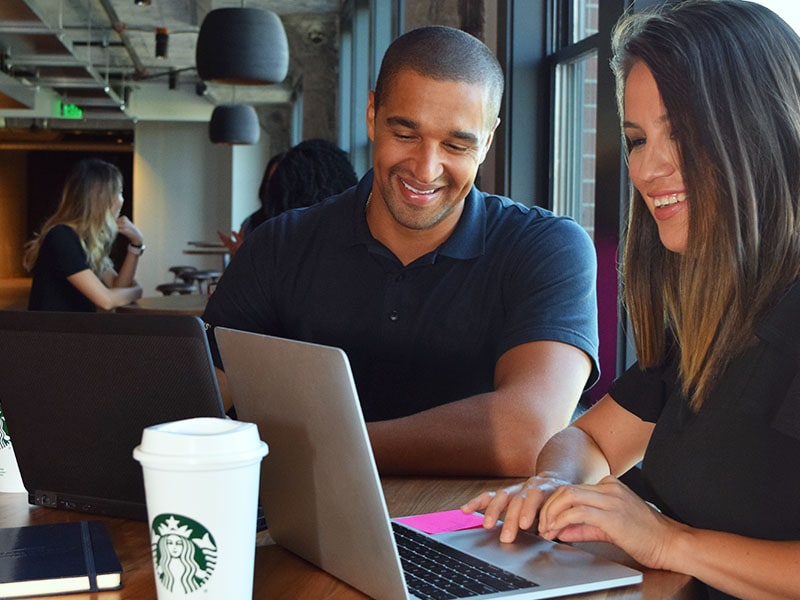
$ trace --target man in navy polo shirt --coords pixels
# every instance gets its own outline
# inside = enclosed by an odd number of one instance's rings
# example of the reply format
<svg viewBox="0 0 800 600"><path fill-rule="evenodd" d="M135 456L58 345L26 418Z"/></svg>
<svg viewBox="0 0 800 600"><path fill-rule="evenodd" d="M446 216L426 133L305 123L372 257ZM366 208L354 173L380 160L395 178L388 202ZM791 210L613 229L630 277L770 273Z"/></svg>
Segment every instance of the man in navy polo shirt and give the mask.
<svg viewBox="0 0 800 600"><path fill-rule="evenodd" d="M597 380L596 258L590 238L573 220L478 191L473 182L493 139L503 90L503 72L490 50L474 37L455 29L436 26L412 30L394 41L384 57L375 90L370 93L367 113L368 133L374 145L373 169L354 187L311 208L289 211L263 224L247 238L222 277L203 317L211 327L223 326L341 347L349 356L378 466L381 473L520 476L531 473L543 442L567 424L583 391ZM211 334L215 365L222 366Z"/></svg>

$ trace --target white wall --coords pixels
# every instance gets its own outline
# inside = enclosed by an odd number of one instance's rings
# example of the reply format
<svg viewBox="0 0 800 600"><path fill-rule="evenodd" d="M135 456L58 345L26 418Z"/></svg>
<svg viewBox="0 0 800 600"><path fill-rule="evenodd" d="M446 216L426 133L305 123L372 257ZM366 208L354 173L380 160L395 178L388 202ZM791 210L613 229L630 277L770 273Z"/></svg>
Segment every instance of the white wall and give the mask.
<svg viewBox="0 0 800 600"><path fill-rule="evenodd" d="M134 120L145 121L208 121L214 108L213 103L203 96L198 96L194 91L194 86L182 85L175 89L168 89L162 81L161 84L139 84L134 87L125 110L126 115Z"/></svg>
<svg viewBox="0 0 800 600"><path fill-rule="evenodd" d="M233 158L232 196L235 200L231 208L230 221L230 229L238 231L242 221L260 206L260 201L258 197L258 192L264 170L269 158L269 143L262 130L259 146L234 146L233 151Z"/></svg>
<svg viewBox="0 0 800 600"><path fill-rule="evenodd" d="M137 272L137 279L143 287L145 296L158 295L154 287L171 279L170 266L183 264L205 269L220 269L222 262L220 257L185 255L189 241L217 241L217 230L229 230L258 205L257 190L268 153L264 141L259 145L234 147L211 144L208 138L208 124L204 122L169 122L139 121L135 131L136 146L133 167L133 213L135 224L142 230L147 248Z"/></svg>

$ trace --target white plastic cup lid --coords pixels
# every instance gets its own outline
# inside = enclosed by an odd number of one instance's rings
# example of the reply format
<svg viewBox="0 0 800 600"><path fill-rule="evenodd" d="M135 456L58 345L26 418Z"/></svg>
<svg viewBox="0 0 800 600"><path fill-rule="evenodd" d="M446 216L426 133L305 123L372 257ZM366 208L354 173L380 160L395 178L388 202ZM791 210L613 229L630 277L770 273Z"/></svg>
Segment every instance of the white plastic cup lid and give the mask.
<svg viewBox="0 0 800 600"><path fill-rule="evenodd" d="M186 460L211 463L249 461L262 458L268 451L267 444L261 440L255 424L225 418L205 417L193 418L150 426L144 429L140 446L134 449L134 458L142 463Z"/></svg>

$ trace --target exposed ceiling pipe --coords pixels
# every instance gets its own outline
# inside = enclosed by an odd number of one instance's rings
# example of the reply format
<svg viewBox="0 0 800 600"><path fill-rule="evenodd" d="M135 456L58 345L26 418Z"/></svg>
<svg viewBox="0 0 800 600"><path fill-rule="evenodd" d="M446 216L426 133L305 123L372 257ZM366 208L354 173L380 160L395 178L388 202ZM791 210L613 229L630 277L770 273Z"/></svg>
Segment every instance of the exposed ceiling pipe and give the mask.
<svg viewBox="0 0 800 600"><path fill-rule="evenodd" d="M147 70L132 45L126 31L126 27L125 23L121 22L115 10L109 0L100 0L101 5L105 11L113 30L117 32L134 66L134 73L133 78L138 79L145 76Z"/></svg>

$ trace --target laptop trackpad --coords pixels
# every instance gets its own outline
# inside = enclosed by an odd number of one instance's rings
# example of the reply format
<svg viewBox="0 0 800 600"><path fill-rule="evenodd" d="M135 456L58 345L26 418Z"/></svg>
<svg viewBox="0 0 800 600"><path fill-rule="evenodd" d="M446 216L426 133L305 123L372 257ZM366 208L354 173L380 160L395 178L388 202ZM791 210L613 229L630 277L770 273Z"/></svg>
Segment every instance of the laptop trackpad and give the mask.
<svg viewBox="0 0 800 600"><path fill-rule="evenodd" d="M609 579L619 578L615 585L631 585L642 581L642 574L635 570L563 543L555 543L526 532L520 532L514 543L500 543L499 538L499 527L492 530L478 529L463 530L433 536L461 550L490 562L537 583L542 591L551 588L577 587L568 593L591 591L600 582L604 582L603 587L608 587Z"/></svg>

